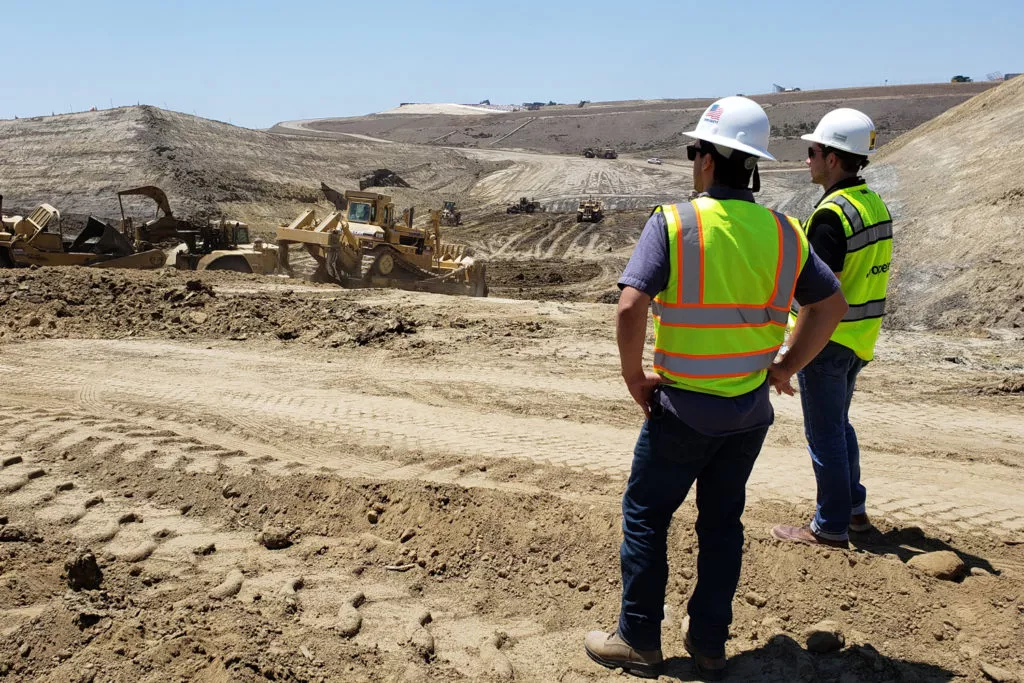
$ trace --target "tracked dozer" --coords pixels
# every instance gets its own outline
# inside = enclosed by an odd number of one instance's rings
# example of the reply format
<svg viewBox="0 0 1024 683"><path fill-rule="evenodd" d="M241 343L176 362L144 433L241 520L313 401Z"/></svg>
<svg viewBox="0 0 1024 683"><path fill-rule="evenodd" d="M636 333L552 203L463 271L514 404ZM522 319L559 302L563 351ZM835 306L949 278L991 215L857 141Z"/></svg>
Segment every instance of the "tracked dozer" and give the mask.
<svg viewBox="0 0 1024 683"><path fill-rule="evenodd" d="M586 200L581 200L578 206L576 218L577 222L589 222L596 223L603 219L603 204L601 200L591 197Z"/></svg>
<svg viewBox="0 0 1024 683"><path fill-rule="evenodd" d="M45 203L39 205L28 217L3 215L0 233L0 267L49 266L90 266L112 268L152 269L162 267L167 259L160 249L138 251L114 228L90 216L84 229L74 238L65 236L59 211L51 205Z"/></svg>
<svg viewBox="0 0 1024 683"><path fill-rule="evenodd" d="M424 230L413 227L414 212L410 209L398 217L390 196L362 191L335 192L323 184L322 188L337 209L320 219L313 209L306 210L288 225L276 229L280 263L284 272L293 273L288 258L290 245L302 245L318 264L317 276L349 288L381 287L470 296L487 296L485 265L474 260L466 246L441 242L440 211L431 212L430 229Z"/></svg>
<svg viewBox="0 0 1024 683"><path fill-rule="evenodd" d="M515 214L543 212L544 210L540 203L533 199L529 199L525 196L520 198L518 202L507 206L506 211L507 214Z"/></svg>

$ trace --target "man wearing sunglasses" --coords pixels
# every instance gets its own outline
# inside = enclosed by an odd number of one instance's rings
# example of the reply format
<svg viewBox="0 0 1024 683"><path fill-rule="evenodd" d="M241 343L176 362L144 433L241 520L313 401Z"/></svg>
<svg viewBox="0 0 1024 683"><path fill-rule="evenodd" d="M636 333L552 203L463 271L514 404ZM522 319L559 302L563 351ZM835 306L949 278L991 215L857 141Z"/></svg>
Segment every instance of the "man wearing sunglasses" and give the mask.
<svg viewBox="0 0 1024 683"><path fill-rule="evenodd" d="M662 662L661 626L667 579L667 535L672 516L697 482L697 582L688 606L689 626L683 642L700 676L718 680L726 670L725 648L742 561L745 486L773 417L768 387L791 394L790 377L822 349L847 309L836 278L811 251L798 221L755 204L753 191L759 190L758 159L768 159L769 120L759 105L744 97L727 97L712 104L698 120L687 155L693 163L693 186L698 195L692 201L658 207L650 217L619 283L621 292L617 315L617 336L623 379L646 418L635 447L631 472L623 500L623 540L620 550L622 596L618 627L611 632L592 631L585 638L585 651L597 663L643 676L656 677ZM794 298L803 305L803 323L791 338L791 348L780 363L774 364ZM649 307L655 322L654 372L644 372L643 359Z"/></svg>
<svg viewBox="0 0 1024 683"><path fill-rule="evenodd" d="M873 529L866 513L866 490L860 481L859 451L856 433L848 418L858 372L872 359L884 312L892 252L892 226L890 214L881 198L869 188L859 174L874 151L875 126L868 116L856 110L843 108L827 113L813 133L802 137L810 142L807 161L812 181L826 189L805 227L812 247L838 277L850 308L824 350L798 374L806 438L817 482L817 507L811 522L805 526L776 526L771 533L781 540L848 548L850 532L866 532ZM797 326L803 316L802 310L796 317Z"/></svg>

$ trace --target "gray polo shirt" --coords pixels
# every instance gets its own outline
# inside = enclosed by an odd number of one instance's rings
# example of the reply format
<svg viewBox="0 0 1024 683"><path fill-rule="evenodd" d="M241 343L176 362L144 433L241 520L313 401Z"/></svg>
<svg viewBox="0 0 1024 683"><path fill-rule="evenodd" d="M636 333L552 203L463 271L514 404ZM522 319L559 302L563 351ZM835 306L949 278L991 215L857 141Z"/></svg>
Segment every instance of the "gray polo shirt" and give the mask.
<svg viewBox="0 0 1024 683"><path fill-rule="evenodd" d="M773 423L774 415L769 396L769 386L767 381L757 389L741 396L728 398L665 386L656 390L658 405L684 422L693 429L708 436L724 436L767 427ZM618 282L620 288L633 287L653 298L667 286L670 272L667 225L662 212L652 213L645 226L628 264ZM838 280L812 249L796 283L795 300L802 305L812 304L829 297L840 288ZM707 196L722 201L754 201L753 192L716 186L699 196Z"/></svg>

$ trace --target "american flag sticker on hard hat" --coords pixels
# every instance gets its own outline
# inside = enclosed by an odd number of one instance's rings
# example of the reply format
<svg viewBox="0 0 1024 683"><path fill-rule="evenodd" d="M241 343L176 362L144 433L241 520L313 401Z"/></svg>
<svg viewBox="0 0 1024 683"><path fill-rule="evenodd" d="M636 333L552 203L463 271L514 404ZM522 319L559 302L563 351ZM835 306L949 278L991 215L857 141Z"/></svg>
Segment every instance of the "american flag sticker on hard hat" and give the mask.
<svg viewBox="0 0 1024 683"><path fill-rule="evenodd" d="M718 123L720 119L723 110L721 106L717 104L713 104L706 112L704 118L707 121L711 123Z"/></svg>

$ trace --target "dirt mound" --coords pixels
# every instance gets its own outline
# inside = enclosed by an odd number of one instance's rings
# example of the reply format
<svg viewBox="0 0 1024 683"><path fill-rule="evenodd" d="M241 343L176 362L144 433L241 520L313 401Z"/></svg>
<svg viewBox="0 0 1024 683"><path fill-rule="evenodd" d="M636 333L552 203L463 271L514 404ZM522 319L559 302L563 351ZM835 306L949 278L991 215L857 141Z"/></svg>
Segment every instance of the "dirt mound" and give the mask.
<svg viewBox="0 0 1024 683"><path fill-rule="evenodd" d="M895 215L890 325L903 327L951 328L1020 327L1024 324L1024 247L1020 239L1020 226L1024 218L1024 181L1024 80L1014 79L986 92L932 120L883 148L868 171L869 180L890 204Z"/></svg>
<svg viewBox="0 0 1024 683"><path fill-rule="evenodd" d="M371 187L395 187L408 188L411 186L396 173L388 169L377 169L362 176L359 180L359 189L364 190Z"/></svg>
<svg viewBox="0 0 1024 683"><path fill-rule="evenodd" d="M33 420L26 461L3 470L9 495L0 501L7 524L33 527L33 538L0 543L5 580L0 586L8 621L0 638L0 673L14 680L133 681L157 679L275 681L342 680L605 680L608 674L585 658L580 645L585 628L613 624L619 607L617 479L548 468L516 469L501 461L462 460L459 467L547 491L531 493L402 481L371 481L325 472L270 473L261 459L122 416L96 417L70 409L6 409L5 420ZM793 506L768 505L748 514L747 558L735 603L728 650L736 680L903 680L946 681L957 676L978 676L981 666L1015 669L1021 577L997 574L991 562L1011 557L1013 549L981 539L958 541L957 554L974 573L960 583L936 580L907 566L914 556L952 546L915 527L884 527L854 553L778 544L763 529L769 520L800 514ZM682 508L668 540L670 567L664 639L670 677L689 677L689 663L682 652L680 622L695 576L694 506ZM66 591L59 567L91 553L104 578L100 589ZM846 642L842 651L824 657L807 651L805 632L827 618ZM268 548L258 540L271 528L290 529L288 546ZM32 467L42 474L14 489L10 477ZM48 435L61 426L77 429L56 446Z"/></svg>
<svg viewBox="0 0 1024 683"><path fill-rule="evenodd" d="M492 296L511 298L532 299L542 298L566 300L581 300L581 295L575 290L563 291L567 285L585 283L601 276L603 271L599 263L583 261L569 261L562 259L516 261L492 260L488 262L487 267L489 291Z"/></svg>
<svg viewBox="0 0 1024 683"><path fill-rule="evenodd" d="M327 347L381 345L415 334L423 318L405 310L366 307L352 301L329 298L340 290L326 286L317 288L295 283L306 291L296 293L287 285L257 293L231 295L231 286L258 284L262 277L223 273L184 273L171 269L160 271L109 271L79 268L44 268L28 270L0 270L0 341L70 337L93 338L136 338L279 339ZM229 292L219 294L213 283Z"/></svg>
<svg viewBox="0 0 1024 683"><path fill-rule="evenodd" d="M392 169L412 188L392 188L399 206L439 204L441 194L460 200L479 175L494 169L493 162L468 159L456 152L346 138L342 140L271 134L147 106L0 122L0 187L8 205L30 206L47 201L64 212L90 214L106 219L120 218L116 191L143 185L158 185L166 191L176 214L187 217L223 214L246 221L264 233L313 204L328 205L317 188L321 180L338 189L356 189L363 174L378 168Z"/></svg>

